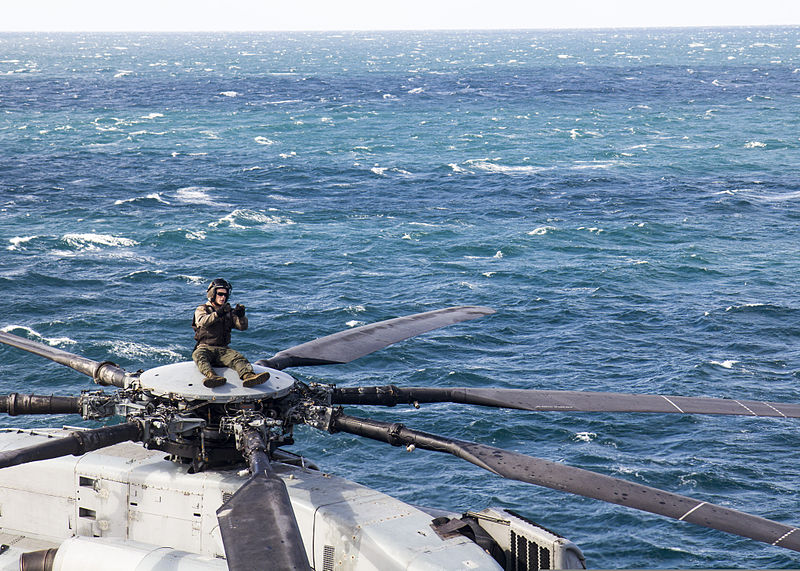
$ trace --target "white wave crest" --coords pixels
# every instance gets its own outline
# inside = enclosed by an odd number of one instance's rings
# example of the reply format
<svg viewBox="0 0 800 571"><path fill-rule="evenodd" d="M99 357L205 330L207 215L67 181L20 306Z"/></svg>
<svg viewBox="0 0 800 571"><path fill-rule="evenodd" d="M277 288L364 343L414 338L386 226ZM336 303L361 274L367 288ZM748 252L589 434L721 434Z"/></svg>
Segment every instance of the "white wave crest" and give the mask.
<svg viewBox="0 0 800 571"><path fill-rule="evenodd" d="M9 239L11 245L6 248L11 251L24 249L23 245L32 240L40 237L35 235L34 236L16 237Z"/></svg>
<svg viewBox="0 0 800 571"><path fill-rule="evenodd" d="M282 225L291 225L296 223L290 219L284 217L267 215L263 213L245 209L237 209L215 222L209 224L210 227L215 228L227 224L230 228L243 229L255 226Z"/></svg>
<svg viewBox="0 0 800 571"><path fill-rule="evenodd" d="M735 364L739 363L739 361L728 359L730 360L718 361L710 361L710 364L721 367L727 369L732 369Z"/></svg>
<svg viewBox="0 0 800 571"><path fill-rule="evenodd" d="M185 360L183 355L174 350L167 348L156 348L145 344L126 341L114 341L103 344L109 346L114 354L134 360L140 360L144 358L151 358L156 357L160 359L168 359L174 362Z"/></svg>
<svg viewBox="0 0 800 571"><path fill-rule="evenodd" d="M195 240L200 241L205 240L207 234L203 231L186 231L185 237L190 240Z"/></svg>
<svg viewBox="0 0 800 571"><path fill-rule="evenodd" d="M373 173L379 176L387 176L387 171L391 173L397 173L406 176L413 174L403 169L394 167L380 167L376 165L370 169Z"/></svg>
<svg viewBox="0 0 800 571"><path fill-rule="evenodd" d="M519 166L502 165L491 162L482 162L476 162L472 165L476 168L487 172L498 173L509 175L522 175L535 174L549 169L531 165Z"/></svg>
<svg viewBox="0 0 800 571"><path fill-rule="evenodd" d="M0 330L7 333L17 330L25 331L29 337L33 337L37 341L42 342L51 346L60 346L74 344L77 342L67 337L62 337L46 338L30 327L19 325L10 325L2 328Z"/></svg>
<svg viewBox="0 0 800 571"><path fill-rule="evenodd" d="M136 271L130 272L124 277L127 279L136 279L141 276L145 277L149 276L153 274L158 275L163 275L165 272L162 270L138 270Z"/></svg>
<svg viewBox="0 0 800 571"><path fill-rule="evenodd" d="M767 146L765 143L757 141L747 141L749 142L745 143L744 147L749 149L756 148L763 148Z"/></svg>
<svg viewBox="0 0 800 571"><path fill-rule="evenodd" d="M223 205L215 201L210 197L209 192L214 189L203 187L196 187L192 186L179 189L176 192L176 198L181 202L191 204L202 204L214 206L220 206Z"/></svg>
<svg viewBox="0 0 800 571"><path fill-rule="evenodd" d="M748 308L768 307L768 304L762 303L744 303L744 304L729 306L725 310L726 312L743 309Z"/></svg>
<svg viewBox="0 0 800 571"><path fill-rule="evenodd" d="M611 161L578 161L569 168L576 170L597 169L601 170L606 169L610 169L614 167L618 166L622 163Z"/></svg>
<svg viewBox="0 0 800 571"><path fill-rule="evenodd" d="M590 442L597 438L597 434L592 432L579 432L574 435L574 439L585 442Z"/></svg>
<svg viewBox="0 0 800 571"><path fill-rule="evenodd" d="M162 132L142 130L138 131L135 131L128 134L129 139L131 137L145 135L152 135L161 136L167 134L167 132L166 131Z"/></svg>
<svg viewBox="0 0 800 571"><path fill-rule="evenodd" d="M254 141L262 145L272 145L276 142L263 136L259 136L254 138Z"/></svg>
<svg viewBox="0 0 800 571"><path fill-rule="evenodd" d="M138 245L138 242L129 238L119 237L107 234L83 233L69 233L62 236L61 240L71 247L80 250L95 250L102 246L117 247L132 247Z"/></svg>
<svg viewBox="0 0 800 571"><path fill-rule="evenodd" d="M767 202L778 202L795 200L800 198L800 191L796 191L785 193L770 194L760 193L748 188L735 188L733 189L728 189L716 192L715 195L725 195L734 196L738 194L742 194L751 199Z"/></svg>
<svg viewBox="0 0 800 571"><path fill-rule="evenodd" d="M465 259L474 260L502 259L504 256L502 251L497 251L494 255L490 257L484 256L477 256L469 255L465 256Z"/></svg>
<svg viewBox="0 0 800 571"><path fill-rule="evenodd" d="M159 193L152 193L142 197L136 197L125 199L116 200L113 205L119 205L127 203L131 203L143 200L154 200L161 203L169 205L170 203L162 198Z"/></svg>
<svg viewBox="0 0 800 571"><path fill-rule="evenodd" d="M786 193L770 195L758 195L754 197L767 202L773 202L790 201L795 200L800 198L800 191Z"/></svg>
<svg viewBox="0 0 800 571"><path fill-rule="evenodd" d="M641 479L647 481L636 469L625 466L620 465L620 466L611 467L612 473L614 472L625 475L631 475Z"/></svg>
<svg viewBox="0 0 800 571"><path fill-rule="evenodd" d="M230 98L236 97L240 94L239 93L235 91L222 91L224 92L220 92L220 95L227 97L232 97Z"/></svg>
<svg viewBox="0 0 800 571"><path fill-rule="evenodd" d="M553 231L557 230L555 227L551 226L543 226L535 229L529 232L528 231L528 235L533 235L531 236L540 235L544 235L548 233L549 231Z"/></svg>

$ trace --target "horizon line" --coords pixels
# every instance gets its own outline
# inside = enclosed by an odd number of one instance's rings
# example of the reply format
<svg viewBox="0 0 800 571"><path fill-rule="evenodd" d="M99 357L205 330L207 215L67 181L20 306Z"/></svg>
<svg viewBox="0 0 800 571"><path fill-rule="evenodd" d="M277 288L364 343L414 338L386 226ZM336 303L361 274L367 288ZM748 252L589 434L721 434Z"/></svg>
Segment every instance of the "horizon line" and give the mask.
<svg viewBox="0 0 800 571"><path fill-rule="evenodd" d="M456 28L364 28L342 29L238 29L172 29L158 30L136 29L126 30L104 29L81 29L77 30L45 29L0 30L0 34L89 34L93 33L108 34L193 34L204 33L208 34L231 33L343 33L432 32L543 32L566 31L613 31L658 30L715 29L731 29L800 28L800 24L691 24L683 25L608 26L562 27Z"/></svg>

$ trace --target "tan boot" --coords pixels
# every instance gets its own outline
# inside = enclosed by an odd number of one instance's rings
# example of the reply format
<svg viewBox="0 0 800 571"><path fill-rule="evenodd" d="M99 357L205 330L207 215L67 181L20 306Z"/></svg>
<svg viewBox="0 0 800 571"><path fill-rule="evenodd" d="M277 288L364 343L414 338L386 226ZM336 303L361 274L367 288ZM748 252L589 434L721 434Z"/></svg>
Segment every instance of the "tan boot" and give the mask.
<svg viewBox="0 0 800 571"><path fill-rule="evenodd" d="M217 374L212 372L213 373L206 373L205 375L206 377L203 383L205 387L212 388L218 387L226 383L226 378Z"/></svg>
<svg viewBox="0 0 800 571"><path fill-rule="evenodd" d="M244 387L251 387L262 384L267 381L270 377L270 373L267 371L257 374L255 372L251 372L245 373L242 377Z"/></svg>

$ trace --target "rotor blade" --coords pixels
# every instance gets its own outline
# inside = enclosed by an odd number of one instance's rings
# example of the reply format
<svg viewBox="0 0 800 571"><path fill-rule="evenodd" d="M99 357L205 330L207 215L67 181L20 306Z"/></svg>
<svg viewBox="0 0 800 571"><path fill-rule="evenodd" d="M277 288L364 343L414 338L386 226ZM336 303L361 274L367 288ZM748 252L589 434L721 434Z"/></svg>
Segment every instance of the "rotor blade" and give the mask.
<svg viewBox="0 0 800 571"><path fill-rule="evenodd" d="M257 361L256 364L281 370L288 367L316 365L344 364L405 339L442 327L494 313L491 308L475 306L459 306L426 312L387 320L350 329L310 341L279 352L270 358Z"/></svg>
<svg viewBox="0 0 800 571"><path fill-rule="evenodd" d="M125 381L126 371L111 362L99 362L77 355L34 341L5 332L0 331L0 343L15 347L46 358L71 368L93 378L96 383L103 385L113 385L125 389Z"/></svg>
<svg viewBox="0 0 800 571"><path fill-rule="evenodd" d="M78 414L82 413L81 398L79 397L45 396L32 394L28 395L22 395L17 393L13 393L6 396L0 396L0 413L7 413L11 416L26 414L69 414L73 413Z"/></svg>
<svg viewBox="0 0 800 571"><path fill-rule="evenodd" d="M246 441L244 453L250 464L253 475L234 495L217 510L217 514L228 566L231 571L247 571L266 567L284 570L310 570L304 545L285 484L274 472L264 451L264 443L257 431L246 427L245 432Z"/></svg>
<svg viewBox="0 0 800 571"><path fill-rule="evenodd" d="M800 418L800 404L713 398L579 391L539 390L484 388L437 388L415 387L404 388L389 385L371 387L335 388L331 394L332 404L393 405L404 403L412 404L418 403L447 402L536 411L630 412L738 415L764 417Z"/></svg>
<svg viewBox="0 0 800 571"><path fill-rule="evenodd" d="M0 452L0 468L4 468L31 462L55 458L72 454L76 456L95 450L130 440L137 441L141 439L142 433L141 425L135 421L122 424L82 431L75 431L62 438L55 438L45 442L22 448Z"/></svg>
<svg viewBox="0 0 800 571"><path fill-rule="evenodd" d="M390 443L449 453L503 477L621 505L757 540L800 552L800 535L798 528L702 501L620 479L477 443L451 439L408 429L401 424L393 424L339 414L333 416L330 430L346 432Z"/></svg>

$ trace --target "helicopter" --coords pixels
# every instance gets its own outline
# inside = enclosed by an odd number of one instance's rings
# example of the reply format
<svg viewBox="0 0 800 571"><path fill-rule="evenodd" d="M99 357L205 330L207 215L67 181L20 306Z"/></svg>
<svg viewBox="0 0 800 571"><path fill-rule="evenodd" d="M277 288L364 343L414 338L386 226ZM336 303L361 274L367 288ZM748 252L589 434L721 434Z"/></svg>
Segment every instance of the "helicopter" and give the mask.
<svg viewBox="0 0 800 571"><path fill-rule="evenodd" d="M0 530L14 537L46 536L59 547L26 551L4 543L0 547L0 569L4 551L13 552L23 569L52 570L86 569L92 557L116 561L119 569L300 569L455 568L530 569L586 567L584 557L575 544L507 510L495 508L461 514L419 509L319 471L313 463L281 448L294 443L294 427L304 425L330 433L348 433L392 445L451 454L498 476L583 496L746 537L778 547L800 551L799 528L707 502L598 473L478 443L435 435L403 425L345 414L346 405L389 407L439 402L531 411L699 414L800 418L800 404L666 395L492 388L455 388L379 386L343 387L321 383L304 383L284 371L294 367L344 364L404 340L439 328L494 314L494 309L478 306L458 306L409 315L348 329L288 348L254 363L255 372L270 372L268 383L243 388L232 369L216 368L229 382L219 387L204 387L202 375L191 360L129 373L111 361L99 362L6 332L0 332L0 343L47 358L91 377L99 385L116 389L83 391L80 396L0 395L0 412L15 414L77 414L87 421L116 417L123 421L93 429L0 432ZM51 534L24 529L26 516L10 524L5 504L23 511L36 492L60 498L53 504L78 513ZM60 469L77 479L77 493L69 482L63 495L45 489L56 486L52 477L33 493L18 482L35 476L24 468L38 461L62 462ZM192 520L174 520L144 503L180 503L182 497L194 497ZM171 527L184 525L192 537L210 529L220 541L169 541ZM103 515L96 505L108 506L115 486L125 488L115 510L119 521ZM147 532L132 533L140 521L150 518ZM177 499L167 500L169 487L178 489ZM123 556L135 562L122 567Z"/></svg>

